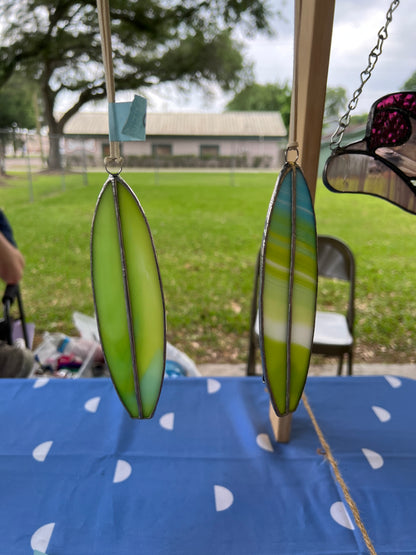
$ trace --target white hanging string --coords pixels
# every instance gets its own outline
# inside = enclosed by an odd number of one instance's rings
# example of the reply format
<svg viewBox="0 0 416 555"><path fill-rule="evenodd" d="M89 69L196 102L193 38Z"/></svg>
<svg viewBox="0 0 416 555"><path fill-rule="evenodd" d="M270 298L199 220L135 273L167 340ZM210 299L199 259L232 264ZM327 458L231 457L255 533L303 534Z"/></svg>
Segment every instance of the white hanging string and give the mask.
<svg viewBox="0 0 416 555"><path fill-rule="evenodd" d="M294 43L293 66L292 88L291 103L289 128L288 143L286 151L286 161L287 161L289 151L294 151L296 155L294 162L298 161L299 155L297 136L298 128L297 114L298 104L298 80L299 58L299 48L300 26L300 22L302 10L302 0L297 0L295 3L295 20Z"/></svg>
<svg viewBox="0 0 416 555"><path fill-rule="evenodd" d="M98 15L101 40L102 53L105 77L107 97L108 103L115 103L115 89L113 65L111 37L110 18L109 0L97 0ZM105 158L105 165L109 167L115 166L120 168L122 164L122 159L120 155L120 142L110 141L110 149L109 156Z"/></svg>

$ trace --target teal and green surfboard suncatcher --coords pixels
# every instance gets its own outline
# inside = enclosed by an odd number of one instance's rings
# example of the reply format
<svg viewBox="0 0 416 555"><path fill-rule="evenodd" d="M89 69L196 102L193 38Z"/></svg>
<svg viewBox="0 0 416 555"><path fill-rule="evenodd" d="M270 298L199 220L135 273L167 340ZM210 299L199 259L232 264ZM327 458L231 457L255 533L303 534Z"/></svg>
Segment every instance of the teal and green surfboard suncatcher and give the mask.
<svg viewBox="0 0 416 555"><path fill-rule="evenodd" d="M315 320L317 287L317 245L315 217L310 191L300 168L295 162L287 162L282 169L270 202L265 227L261 251L260 270L259 315L259 338L263 369L274 409L278 415L283 416L295 411L302 395L309 367Z"/></svg>
<svg viewBox="0 0 416 555"><path fill-rule="evenodd" d="M91 240L91 269L95 306L100 336L105 357L115 387L122 402L130 415L135 418L151 418L157 405L164 377L166 334L165 309L160 275L154 246L147 220L138 200L126 182L118 175L110 175L103 187L98 199L93 221Z"/></svg>

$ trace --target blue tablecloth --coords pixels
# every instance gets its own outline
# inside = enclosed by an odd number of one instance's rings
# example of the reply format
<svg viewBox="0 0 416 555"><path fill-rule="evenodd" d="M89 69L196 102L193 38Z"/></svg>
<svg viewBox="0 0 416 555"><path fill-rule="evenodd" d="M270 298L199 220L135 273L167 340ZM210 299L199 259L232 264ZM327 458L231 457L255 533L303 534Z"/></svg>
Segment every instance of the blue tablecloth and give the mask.
<svg viewBox="0 0 416 555"><path fill-rule="evenodd" d="M109 380L1 380L0 390L0 555L32 554L34 548L52 555L158 555L180 555L353 554L366 552L361 536L346 512L343 495L326 460L319 451L319 441L302 403L293 418L290 444L275 444L268 417L268 395L260 378L185 378L165 381L155 417L149 421L133 421L124 410ZM416 381L385 377L308 378L306 392L313 410L337 460L378 554L416 553Z"/></svg>

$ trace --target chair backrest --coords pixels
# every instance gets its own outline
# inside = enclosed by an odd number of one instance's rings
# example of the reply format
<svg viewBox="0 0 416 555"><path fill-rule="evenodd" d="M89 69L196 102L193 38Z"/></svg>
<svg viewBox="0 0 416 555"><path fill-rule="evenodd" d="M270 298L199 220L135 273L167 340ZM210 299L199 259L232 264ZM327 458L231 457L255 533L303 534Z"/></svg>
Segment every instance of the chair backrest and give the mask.
<svg viewBox="0 0 416 555"><path fill-rule="evenodd" d="M14 341L14 325L18 322L20 324L20 328L26 346L29 350L31 347L31 340L29 337L28 326L26 323L22 299L21 297L19 285L8 284L6 287L2 300L4 314L4 318L0 318L0 340L6 341L10 345L12 345ZM11 315L11 308L16 298L17 300L19 319L15 323Z"/></svg>
<svg viewBox="0 0 416 555"><path fill-rule="evenodd" d="M347 315L347 320L351 331L353 327L354 317L355 276L355 262L353 254L349 247L342 241L332 236L318 235L317 251L318 253L318 276L338 279L349 282L350 286L349 291L349 303Z"/></svg>

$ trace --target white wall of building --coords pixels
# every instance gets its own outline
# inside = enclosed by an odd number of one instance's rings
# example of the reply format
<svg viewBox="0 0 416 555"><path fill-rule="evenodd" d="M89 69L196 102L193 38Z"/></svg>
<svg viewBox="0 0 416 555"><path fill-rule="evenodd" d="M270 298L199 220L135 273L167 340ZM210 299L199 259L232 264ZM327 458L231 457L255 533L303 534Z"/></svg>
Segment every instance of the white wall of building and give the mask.
<svg viewBox="0 0 416 555"><path fill-rule="evenodd" d="M282 162L282 143L277 140L265 139L258 139L210 138L206 137L196 138L149 137L143 142L123 142L122 147L122 156L153 156L154 147L163 145L171 147L171 156L191 156L200 157L204 147L218 148L218 157L246 157L248 166L264 166L267 161L267 167L278 168ZM90 166L93 159L96 165L102 165L103 153L108 142L108 138L88 138L82 139L66 137L63 145L65 157L82 156L83 149L88 158L87 162Z"/></svg>

